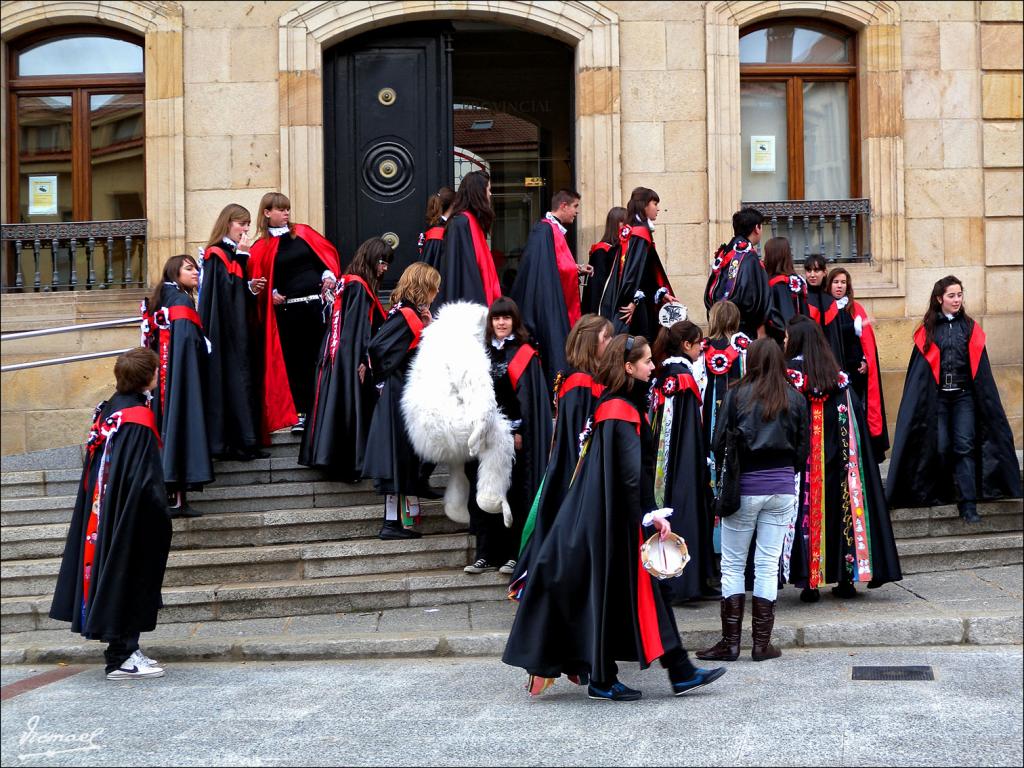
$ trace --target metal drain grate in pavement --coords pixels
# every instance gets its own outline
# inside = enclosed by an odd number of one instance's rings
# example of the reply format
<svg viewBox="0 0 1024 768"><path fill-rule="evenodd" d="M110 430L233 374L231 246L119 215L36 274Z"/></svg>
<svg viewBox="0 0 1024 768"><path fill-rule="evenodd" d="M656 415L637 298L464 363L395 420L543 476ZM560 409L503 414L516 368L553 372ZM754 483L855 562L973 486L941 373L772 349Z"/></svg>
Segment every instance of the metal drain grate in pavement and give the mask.
<svg viewBox="0 0 1024 768"><path fill-rule="evenodd" d="M852 666L852 681L934 681L932 666Z"/></svg>

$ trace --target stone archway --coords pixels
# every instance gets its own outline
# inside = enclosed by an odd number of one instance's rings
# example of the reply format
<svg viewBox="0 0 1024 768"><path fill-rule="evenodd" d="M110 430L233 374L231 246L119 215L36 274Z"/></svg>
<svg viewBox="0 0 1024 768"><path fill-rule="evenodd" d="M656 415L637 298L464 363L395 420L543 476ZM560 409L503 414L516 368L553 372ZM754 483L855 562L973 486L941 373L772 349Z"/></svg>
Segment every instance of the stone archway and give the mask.
<svg viewBox="0 0 1024 768"><path fill-rule="evenodd" d="M322 53L324 48L363 32L395 23L431 19L495 20L525 30L557 38L575 47L577 183L583 197L579 227L583 243L599 238L607 200L618 200L621 193L620 102L617 16L596 2L581 1L536 3L507 0L497 4L483 0L426 0L414 4L397 0L366 0L345 3L309 2L285 14L280 19L281 190L290 196L298 217L319 228L323 225Z"/></svg>
<svg viewBox="0 0 1024 768"><path fill-rule="evenodd" d="M68 0L61 2L38 2L20 0L4 4L0 35L4 43L1 54L6 63L6 41L46 25L82 22L97 23L131 31L145 37L145 120L146 212L149 223L147 240L148 276L151 281L159 276L161 267L168 257L185 249L185 232L183 82L182 12L177 2L135 1L103 3ZM5 77L2 86L2 119L6 125L7 94ZM2 178L7 180L6 157L4 153Z"/></svg>
<svg viewBox="0 0 1024 768"><path fill-rule="evenodd" d="M857 2L834 0L824 3L813 0L717 0L708 4L706 20L709 253L731 234L731 216L741 199L740 129L739 28L766 18L799 16L826 18L858 31L858 86L860 94L861 165L862 187L872 206L872 243L878 257L873 264L852 265L860 297L904 296L905 231L901 51L898 3L885 0Z"/></svg>

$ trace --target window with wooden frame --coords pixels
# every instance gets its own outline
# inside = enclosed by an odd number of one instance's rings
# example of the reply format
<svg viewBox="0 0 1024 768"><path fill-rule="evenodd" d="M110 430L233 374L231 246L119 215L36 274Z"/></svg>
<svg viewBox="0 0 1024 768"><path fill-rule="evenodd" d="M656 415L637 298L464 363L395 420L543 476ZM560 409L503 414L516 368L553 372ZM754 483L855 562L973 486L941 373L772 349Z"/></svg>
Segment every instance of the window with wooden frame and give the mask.
<svg viewBox="0 0 1024 768"><path fill-rule="evenodd" d="M144 99L143 40L111 28L77 25L72 28L50 29L21 38L9 46L8 73L9 221L29 223L133 219L145 218Z"/></svg>
<svg viewBox="0 0 1024 768"><path fill-rule="evenodd" d="M784 18L774 19L740 30L742 191L744 201L835 200L860 197L859 154L855 35L851 30L816 20Z"/></svg>

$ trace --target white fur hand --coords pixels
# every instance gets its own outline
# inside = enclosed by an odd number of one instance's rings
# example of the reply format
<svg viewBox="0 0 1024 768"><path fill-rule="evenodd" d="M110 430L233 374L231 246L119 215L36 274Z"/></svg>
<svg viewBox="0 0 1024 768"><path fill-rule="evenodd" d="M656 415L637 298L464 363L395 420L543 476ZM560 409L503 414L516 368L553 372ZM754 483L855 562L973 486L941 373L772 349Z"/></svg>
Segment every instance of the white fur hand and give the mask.
<svg viewBox="0 0 1024 768"><path fill-rule="evenodd" d="M484 442L486 426L482 421L475 425L468 439L468 447L470 455L474 457L478 456L484 446Z"/></svg>
<svg viewBox="0 0 1024 768"><path fill-rule="evenodd" d="M513 515L510 506L507 501L503 499L502 502L502 511L504 524L506 528L512 528L513 524Z"/></svg>

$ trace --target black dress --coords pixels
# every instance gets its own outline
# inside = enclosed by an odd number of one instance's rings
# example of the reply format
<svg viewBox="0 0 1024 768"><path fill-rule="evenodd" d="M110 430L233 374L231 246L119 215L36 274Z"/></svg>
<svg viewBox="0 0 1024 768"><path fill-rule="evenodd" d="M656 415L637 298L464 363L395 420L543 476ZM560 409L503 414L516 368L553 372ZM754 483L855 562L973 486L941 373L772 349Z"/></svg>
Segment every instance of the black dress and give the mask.
<svg viewBox="0 0 1024 768"><path fill-rule="evenodd" d="M628 240L621 242L610 258L610 273L601 300L600 314L612 322L615 334L627 332L633 335L642 335L652 341L659 328L658 319L659 310L667 294L673 294L668 278L654 244L650 228L646 224L638 223L629 229ZM628 326L620 317L620 308L632 303L636 305Z"/></svg>
<svg viewBox="0 0 1024 768"><path fill-rule="evenodd" d="M757 338L758 328L765 322L770 306L768 279L764 267L754 246L746 238L735 237L727 244L723 244L716 254L714 263L705 288L704 301L708 313L715 302L729 300L739 308L741 316L740 331L751 338Z"/></svg>
<svg viewBox="0 0 1024 768"><path fill-rule="evenodd" d="M238 254L234 244L226 239L219 244L206 249L199 298L199 313L204 332L211 343L207 382L203 402L211 454L216 457L228 457L238 453L251 453L259 449L260 441L251 365L253 354L249 332L251 318L255 310L255 303L245 275L247 253Z"/></svg>
<svg viewBox="0 0 1024 768"><path fill-rule="evenodd" d="M97 408L89 445L49 615L55 620L71 622L71 629L88 638L109 640L154 629L161 604L160 592L171 540L171 528L155 423L142 394L116 394ZM107 419L119 411L125 418L111 435Z"/></svg>
<svg viewBox="0 0 1024 768"><path fill-rule="evenodd" d="M591 247L589 255L589 265L593 268L593 272L589 277L581 299L581 308L583 313L600 314L602 293L610 274L611 260L616 245L601 241Z"/></svg>

